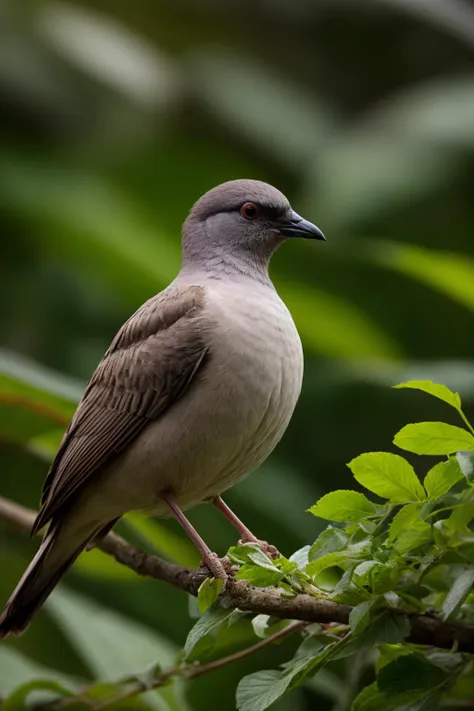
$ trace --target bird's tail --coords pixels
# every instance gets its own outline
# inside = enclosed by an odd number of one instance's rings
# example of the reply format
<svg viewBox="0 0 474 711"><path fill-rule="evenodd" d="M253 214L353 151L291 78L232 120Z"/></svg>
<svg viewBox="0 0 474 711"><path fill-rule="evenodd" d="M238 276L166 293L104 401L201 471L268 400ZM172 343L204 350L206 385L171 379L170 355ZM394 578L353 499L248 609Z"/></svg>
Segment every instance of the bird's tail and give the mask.
<svg viewBox="0 0 474 711"><path fill-rule="evenodd" d="M61 524L51 525L39 549L4 608L0 616L0 639L9 635L18 635L22 633L30 622L33 615L44 602L64 574L70 567L89 541L92 536L88 536L79 543L77 537L73 537L61 531Z"/></svg>

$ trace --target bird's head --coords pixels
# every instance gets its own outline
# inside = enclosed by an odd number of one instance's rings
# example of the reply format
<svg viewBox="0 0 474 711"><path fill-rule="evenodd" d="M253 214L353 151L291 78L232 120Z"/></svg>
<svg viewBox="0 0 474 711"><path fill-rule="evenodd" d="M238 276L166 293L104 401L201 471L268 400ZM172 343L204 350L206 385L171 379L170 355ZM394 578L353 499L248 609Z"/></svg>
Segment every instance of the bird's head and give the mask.
<svg viewBox="0 0 474 711"><path fill-rule="evenodd" d="M315 225L298 215L292 208L288 200L279 190L264 182L253 180L234 180L222 184L212 189L201 197L194 205L183 227L183 255L190 257L198 255L232 255L236 258L239 253L246 262L254 256L258 262L263 259L266 263L277 247L288 238L299 237L321 240L325 240L323 233Z"/></svg>

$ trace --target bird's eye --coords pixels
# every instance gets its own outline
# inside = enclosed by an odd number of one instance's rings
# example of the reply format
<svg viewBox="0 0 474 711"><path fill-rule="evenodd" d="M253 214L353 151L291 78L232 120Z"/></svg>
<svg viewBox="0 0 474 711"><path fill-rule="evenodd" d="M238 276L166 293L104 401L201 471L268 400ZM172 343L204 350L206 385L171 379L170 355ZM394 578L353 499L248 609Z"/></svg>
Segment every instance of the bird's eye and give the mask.
<svg viewBox="0 0 474 711"><path fill-rule="evenodd" d="M241 207L241 215L247 219L254 219L258 217L259 211L257 206L254 203L248 202Z"/></svg>

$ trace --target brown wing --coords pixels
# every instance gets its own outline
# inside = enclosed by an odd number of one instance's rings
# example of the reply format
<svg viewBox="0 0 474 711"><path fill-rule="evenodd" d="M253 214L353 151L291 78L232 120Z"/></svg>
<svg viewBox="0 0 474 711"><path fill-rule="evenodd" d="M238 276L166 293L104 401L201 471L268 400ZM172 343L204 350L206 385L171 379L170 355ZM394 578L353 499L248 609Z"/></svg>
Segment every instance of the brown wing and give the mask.
<svg viewBox="0 0 474 711"><path fill-rule="evenodd" d="M146 302L121 328L92 377L81 400L50 469L43 488L42 506L32 529L32 534L44 526L85 482L115 457L142 431L149 421L158 417L184 393L207 353L197 318L203 304L204 291L200 286L170 288Z"/></svg>

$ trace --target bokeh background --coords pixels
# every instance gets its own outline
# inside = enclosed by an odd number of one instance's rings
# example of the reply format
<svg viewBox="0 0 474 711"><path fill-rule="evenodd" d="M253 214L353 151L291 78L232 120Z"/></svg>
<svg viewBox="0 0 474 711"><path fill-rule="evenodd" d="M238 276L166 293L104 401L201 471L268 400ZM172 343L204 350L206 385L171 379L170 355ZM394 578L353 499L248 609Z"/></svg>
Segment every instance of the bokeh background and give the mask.
<svg viewBox="0 0 474 711"><path fill-rule="evenodd" d="M345 463L364 450L392 449L392 436L402 424L423 419L452 419L454 415L421 393L391 390L389 386L408 378L431 378L461 391L468 415L474 416L474 4L461 0L178 0L2 1L0 8L0 205L1 265L0 494L35 508L50 456L86 382L118 327L143 301L171 281L180 264L180 226L192 203L206 190L224 180L247 176L272 182L289 196L296 210L317 223L328 236L327 244L293 243L280 250L271 264L274 281L292 311L305 345L306 373L302 397L284 441L261 470L232 490L226 498L252 529L288 554L316 537L320 523L305 511L324 491L353 485ZM145 668L152 660L172 664L194 620L187 596L154 581L140 580L96 551L82 556L24 637L0 646L0 693L38 675L79 680L108 679ZM236 682L246 673L287 659L292 641L215 674L147 696L148 708L171 710L233 709ZM274 706L279 711L346 710L355 691L353 670L341 664ZM195 563L198 557L173 522L153 522L137 516L121 526L123 535L180 563ZM37 545L0 524L0 598L3 603ZM233 532L211 507L200 507L189 516L212 547L222 553L236 540ZM253 640L250 625L241 624L228 644L228 652ZM417 461L420 473L430 465Z"/></svg>

